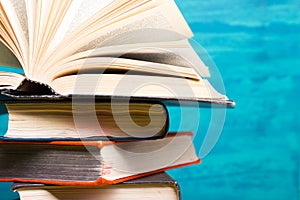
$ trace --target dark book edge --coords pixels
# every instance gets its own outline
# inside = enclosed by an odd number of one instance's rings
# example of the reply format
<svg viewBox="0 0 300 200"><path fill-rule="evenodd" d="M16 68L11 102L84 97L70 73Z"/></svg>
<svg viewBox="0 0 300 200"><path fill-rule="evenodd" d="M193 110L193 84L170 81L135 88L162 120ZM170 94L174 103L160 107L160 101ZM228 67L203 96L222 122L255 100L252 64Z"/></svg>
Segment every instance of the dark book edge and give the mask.
<svg viewBox="0 0 300 200"><path fill-rule="evenodd" d="M65 141L81 141L85 142L92 141L110 141L119 142L145 140L152 140L161 139L168 135L168 131L163 134L158 136L140 138L134 137L125 137L121 138L105 136L101 137L97 137L79 138L55 138L57 137L49 138L14 138L2 136L0 136L0 141L9 142L46 142Z"/></svg>
<svg viewBox="0 0 300 200"><path fill-rule="evenodd" d="M22 95L22 94L25 95L60 95L54 91L49 85L39 82L31 80L27 78L25 78L16 89L15 91L16 91Z"/></svg>
<svg viewBox="0 0 300 200"><path fill-rule="evenodd" d="M2 90L0 93L0 103L14 103L20 102L25 103L48 102L68 102L72 101L83 102L94 100L92 101L112 101L110 100L119 101L140 101L155 102L159 101L165 104L180 104L186 106L196 103L201 107L216 108L234 108L236 104L235 101L231 100L208 99L196 98L179 98L181 99L162 97L163 98L145 97L118 96L98 95L73 95L65 96L57 94L47 95L26 95L22 94L15 90Z"/></svg>

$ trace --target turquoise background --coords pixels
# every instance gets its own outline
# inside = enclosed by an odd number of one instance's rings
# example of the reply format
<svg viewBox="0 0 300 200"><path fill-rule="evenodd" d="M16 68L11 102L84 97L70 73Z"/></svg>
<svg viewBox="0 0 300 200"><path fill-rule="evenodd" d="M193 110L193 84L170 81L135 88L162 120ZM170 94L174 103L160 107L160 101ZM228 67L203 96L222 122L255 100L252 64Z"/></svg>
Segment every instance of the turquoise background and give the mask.
<svg viewBox="0 0 300 200"><path fill-rule="evenodd" d="M300 0L208 0L204 1L196 0L177 0L178 5L185 16L195 35L194 39L206 49L216 64L223 78L227 95L236 101L238 106L233 110L228 110L226 120L221 137L212 152L202 160L202 164L168 172L180 183L183 200L213 199L262 200L299 199L299 139L300 121L299 112L300 45L300 13ZM9 200L17 198L16 194L9 192L10 184L2 183L0 187L0 199ZM197 151L201 146L205 128L199 130L195 142ZM7 116L2 115L0 128L2 132L6 130ZM209 122L209 110L201 110L201 116ZM193 122L193 118L186 117L185 121Z"/></svg>
<svg viewBox="0 0 300 200"><path fill-rule="evenodd" d="M209 199L268 200L299 199L299 142L300 118L299 113L300 57L300 4L299 0L213 0L182 0L177 2L194 32L196 41L206 49L216 64L222 75L228 96L236 101L237 105L235 109L227 111L226 122L221 137L212 152L204 158L201 165L172 171L169 173L181 183L183 199L188 200Z"/></svg>

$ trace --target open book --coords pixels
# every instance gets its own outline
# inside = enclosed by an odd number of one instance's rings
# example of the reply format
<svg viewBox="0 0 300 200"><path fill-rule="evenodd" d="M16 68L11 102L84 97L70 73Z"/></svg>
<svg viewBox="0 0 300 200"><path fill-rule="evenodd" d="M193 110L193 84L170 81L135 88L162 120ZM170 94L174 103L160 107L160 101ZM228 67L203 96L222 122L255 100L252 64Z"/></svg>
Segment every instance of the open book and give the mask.
<svg viewBox="0 0 300 200"><path fill-rule="evenodd" d="M43 0L38 1L24 0L1 0L0 7L0 40L5 45L0 45L1 51L6 52L5 58L0 58L0 66L3 59L3 64L22 68L26 74L22 75L6 72L0 73L0 89L18 90L30 94L49 94L66 96L75 95L116 96L161 99L208 100L227 101L227 97L217 92L204 77L209 77L208 69L195 52L189 43L188 38L192 37L192 32L183 17L173 0L63 0ZM39 85L48 87L49 91L36 93L31 90ZM7 47L14 56L8 54Z"/></svg>

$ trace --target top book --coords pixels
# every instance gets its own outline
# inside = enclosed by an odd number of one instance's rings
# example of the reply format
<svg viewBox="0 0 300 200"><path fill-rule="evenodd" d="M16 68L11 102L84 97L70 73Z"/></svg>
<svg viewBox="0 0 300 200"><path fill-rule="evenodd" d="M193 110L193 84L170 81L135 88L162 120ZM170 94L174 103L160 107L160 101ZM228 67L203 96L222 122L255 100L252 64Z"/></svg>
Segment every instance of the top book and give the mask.
<svg viewBox="0 0 300 200"><path fill-rule="evenodd" d="M48 87L53 94L65 96L77 95L116 96L162 99L178 99L200 101L208 101L212 100L224 102L228 100L226 96L216 91L204 77L209 77L208 69L195 52L188 41L193 34L173 0L44 0L1 0L0 7L0 36L1 46L0 65L8 65L23 68L25 75L5 72L0 72L0 90L8 89L13 90L19 89L23 82L37 83Z"/></svg>

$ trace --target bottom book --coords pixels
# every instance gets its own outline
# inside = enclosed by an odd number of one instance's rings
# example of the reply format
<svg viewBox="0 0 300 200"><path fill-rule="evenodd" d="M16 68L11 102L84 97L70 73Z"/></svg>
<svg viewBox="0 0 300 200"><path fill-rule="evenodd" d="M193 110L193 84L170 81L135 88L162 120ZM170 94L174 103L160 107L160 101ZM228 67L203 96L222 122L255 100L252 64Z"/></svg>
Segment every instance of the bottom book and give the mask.
<svg viewBox="0 0 300 200"><path fill-rule="evenodd" d="M21 183L14 183L12 186L12 190L19 193L20 200L34 200L38 199L49 200L97 200L101 199L112 200L129 200L127 199L136 200L144 199L151 200L180 200L180 190L177 182L165 173L164 172L148 176L128 181L118 184L112 185L91 187L69 186L55 186L39 184Z"/></svg>

